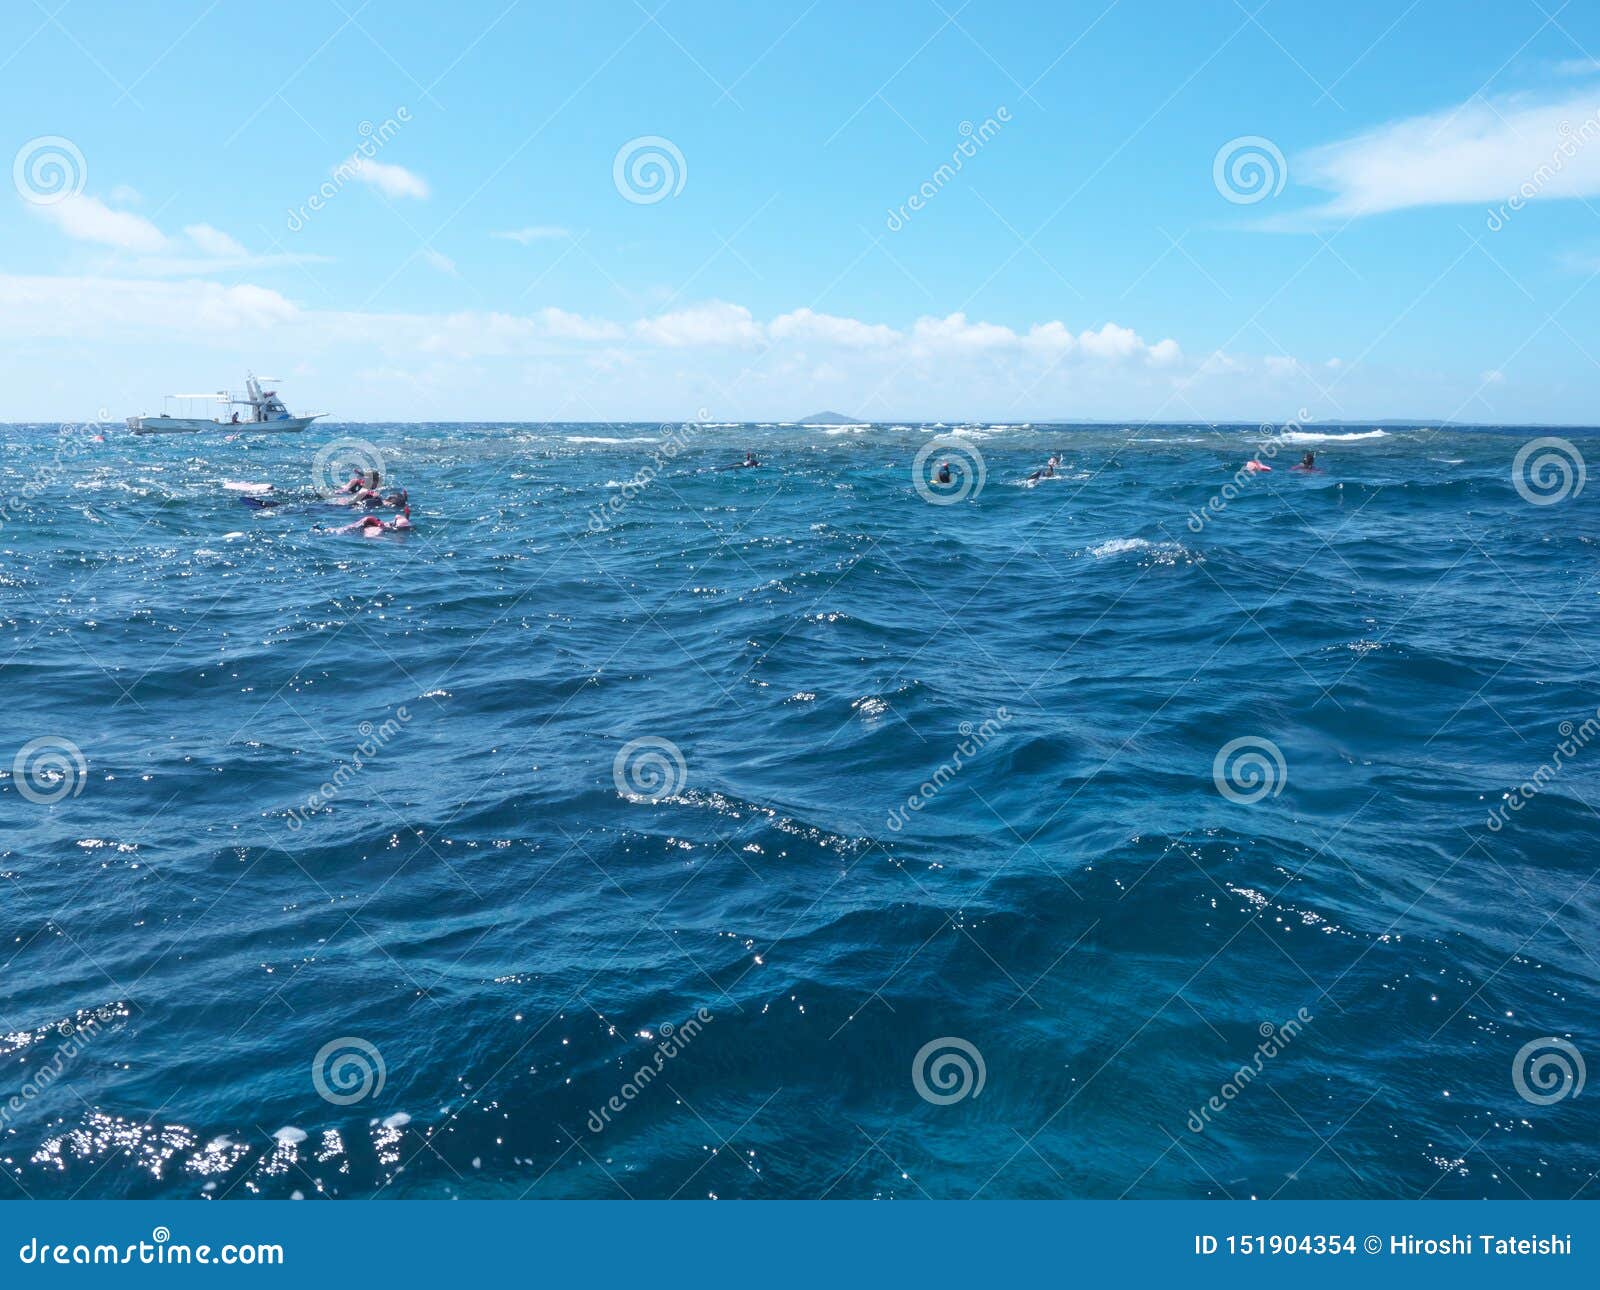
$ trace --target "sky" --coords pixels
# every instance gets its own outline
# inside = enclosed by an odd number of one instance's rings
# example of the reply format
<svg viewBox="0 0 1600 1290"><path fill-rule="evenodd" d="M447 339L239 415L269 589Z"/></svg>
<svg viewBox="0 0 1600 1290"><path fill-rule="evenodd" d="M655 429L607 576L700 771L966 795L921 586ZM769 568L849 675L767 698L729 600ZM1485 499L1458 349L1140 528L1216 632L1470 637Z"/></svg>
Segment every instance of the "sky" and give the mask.
<svg viewBox="0 0 1600 1290"><path fill-rule="evenodd" d="M1556 0L1304 4L1281 0L700 3L696 0L454 3L23 0L0 8L0 116L13 179L0 198L0 421L92 421L160 410L164 393L241 386L247 368L277 378L289 407L345 420L794 420L824 409L872 420L1423 420L1594 425L1600 377L1600 7Z"/></svg>

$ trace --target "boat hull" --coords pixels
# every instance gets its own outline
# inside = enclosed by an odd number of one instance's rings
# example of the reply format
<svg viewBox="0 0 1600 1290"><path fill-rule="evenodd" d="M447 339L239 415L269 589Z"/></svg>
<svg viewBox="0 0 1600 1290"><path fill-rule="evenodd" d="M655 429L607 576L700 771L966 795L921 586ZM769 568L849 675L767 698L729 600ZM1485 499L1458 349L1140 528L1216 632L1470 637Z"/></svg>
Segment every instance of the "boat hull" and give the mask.
<svg viewBox="0 0 1600 1290"><path fill-rule="evenodd" d="M237 422L163 416L137 416L127 418L128 429L137 435L172 434L187 434L219 431L234 434L279 433L296 433L304 430L315 421L316 417L293 417L263 422Z"/></svg>

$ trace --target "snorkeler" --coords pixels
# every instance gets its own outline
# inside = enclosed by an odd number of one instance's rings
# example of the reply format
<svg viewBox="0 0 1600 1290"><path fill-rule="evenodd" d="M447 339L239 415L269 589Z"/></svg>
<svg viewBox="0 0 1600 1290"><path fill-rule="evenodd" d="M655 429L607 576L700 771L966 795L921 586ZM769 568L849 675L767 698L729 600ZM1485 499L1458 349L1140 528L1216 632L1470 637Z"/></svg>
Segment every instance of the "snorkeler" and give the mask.
<svg viewBox="0 0 1600 1290"><path fill-rule="evenodd" d="M399 509L408 507L408 490L400 488L382 500L382 505Z"/></svg>
<svg viewBox="0 0 1600 1290"><path fill-rule="evenodd" d="M389 531L402 532L412 528L409 505L404 505L400 514L386 526Z"/></svg>
<svg viewBox="0 0 1600 1290"><path fill-rule="evenodd" d="M947 485L952 483L952 475L950 466L948 460L943 460L939 464L935 478L937 483Z"/></svg>
<svg viewBox="0 0 1600 1290"><path fill-rule="evenodd" d="M358 493L366 487L366 478L362 471L356 470L347 484L341 487L338 491L344 493L353 494Z"/></svg>
<svg viewBox="0 0 1600 1290"><path fill-rule="evenodd" d="M359 534L364 537L375 537L380 536L386 531L384 522L376 516L364 516L359 522L341 528L335 531L342 534Z"/></svg>

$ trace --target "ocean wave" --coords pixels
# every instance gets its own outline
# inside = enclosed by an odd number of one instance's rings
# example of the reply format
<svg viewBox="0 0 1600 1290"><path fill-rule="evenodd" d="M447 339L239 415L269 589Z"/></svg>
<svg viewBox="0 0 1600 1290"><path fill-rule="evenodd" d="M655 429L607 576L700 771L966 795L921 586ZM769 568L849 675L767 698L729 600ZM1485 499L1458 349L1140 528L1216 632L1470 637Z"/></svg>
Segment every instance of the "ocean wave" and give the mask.
<svg viewBox="0 0 1600 1290"><path fill-rule="evenodd" d="M1350 432L1287 431L1276 437L1282 442L1294 444L1358 442L1390 437L1389 432L1380 428L1367 431Z"/></svg>

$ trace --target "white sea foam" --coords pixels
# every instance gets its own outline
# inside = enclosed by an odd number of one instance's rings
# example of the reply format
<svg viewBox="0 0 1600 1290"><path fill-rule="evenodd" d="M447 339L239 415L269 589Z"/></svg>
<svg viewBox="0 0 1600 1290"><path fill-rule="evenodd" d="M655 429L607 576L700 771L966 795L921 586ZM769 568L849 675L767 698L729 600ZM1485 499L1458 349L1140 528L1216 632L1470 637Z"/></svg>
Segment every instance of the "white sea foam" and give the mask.
<svg viewBox="0 0 1600 1290"><path fill-rule="evenodd" d="M1284 443L1308 443L1353 442L1389 437L1388 432L1382 429L1374 429L1369 431L1343 433L1302 431L1289 431L1277 437Z"/></svg>
<svg viewBox="0 0 1600 1290"><path fill-rule="evenodd" d="M657 436L610 437L606 436L595 436L575 435L565 437L566 442L578 444L607 444L652 443L657 442Z"/></svg>

